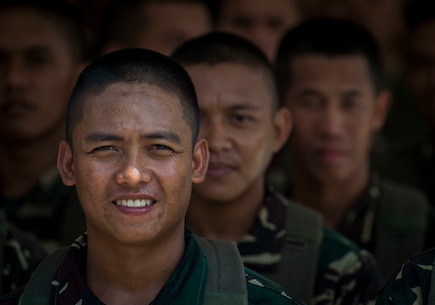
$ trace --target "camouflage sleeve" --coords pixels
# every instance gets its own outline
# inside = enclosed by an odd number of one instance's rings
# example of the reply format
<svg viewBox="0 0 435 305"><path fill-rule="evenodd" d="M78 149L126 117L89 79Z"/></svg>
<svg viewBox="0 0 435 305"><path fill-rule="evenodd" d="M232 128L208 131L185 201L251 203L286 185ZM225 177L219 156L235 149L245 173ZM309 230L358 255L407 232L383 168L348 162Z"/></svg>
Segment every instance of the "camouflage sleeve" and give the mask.
<svg viewBox="0 0 435 305"><path fill-rule="evenodd" d="M7 235L3 247L2 285L2 295L7 293L26 283L29 279L32 273L41 261L45 258L47 254L38 241L27 234L11 225L9 225Z"/></svg>
<svg viewBox="0 0 435 305"><path fill-rule="evenodd" d="M247 285L248 295L248 304L257 305L304 305L305 303L297 297L276 283L248 268L245 268L246 274Z"/></svg>
<svg viewBox="0 0 435 305"><path fill-rule="evenodd" d="M377 305L388 304L402 305L411 304L425 305L429 303L428 299L430 289L432 272L434 264L435 252L435 247L411 258L395 271L386 282L380 291L376 303Z"/></svg>
<svg viewBox="0 0 435 305"><path fill-rule="evenodd" d="M326 237L330 239L322 246L319 259L319 272L317 277L313 304L318 305L347 304L374 304L377 296L378 291L381 286L381 276L375 260L369 252L362 250L349 240L342 237L335 232L326 232Z"/></svg>

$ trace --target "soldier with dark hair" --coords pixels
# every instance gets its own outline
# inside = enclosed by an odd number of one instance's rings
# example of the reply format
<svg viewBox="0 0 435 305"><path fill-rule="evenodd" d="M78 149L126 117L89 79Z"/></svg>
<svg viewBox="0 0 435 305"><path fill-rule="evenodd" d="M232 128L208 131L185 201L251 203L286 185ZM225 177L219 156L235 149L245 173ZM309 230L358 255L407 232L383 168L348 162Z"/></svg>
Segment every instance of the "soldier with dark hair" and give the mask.
<svg viewBox="0 0 435 305"><path fill-rule="evenodd" d="M379 272L370 254L359 249L357 245L322 225L321 217L315 212L285 198L267 183L265 173L271 159L287 140L292 124L289 110L280 106L273 67L263 52L251 42L233 34L223 33L212 33L187 42L177 49L172 56L188 70L197 91L201 120L199 134L208 140L210 155L209 167L204 182L193 187L191 202L187 214L187 224L198 236L235 241L246 266L276 281L294 292L308 304L368 304L374 300L380 283Z"/></svg>
<svg viewBox="0 0 435 305"><path fill-rule="evenodd" d="M209 161L208 145L206 139L198 138L199 114L195 90L188 74L180 65L160 53L140 48L118 50L98 58L82 72L71 95L66 122L67 138L59 146L58 167L65 185L75 185L86 217L87 231L70 246L60 248L40 264L28 284L0 300L0 304L152 304L156 305L177 304L232 304L297 305L303 304L289 292L273 282L244 267L235 245L231 242L206 240L195 236L185 225L185 218L190 199L192 186L203 181Z"/></svg>
<svg viewBox="0 0 435 305"><path fill-rule="evenodd" d="M427 127L427 133L424 141L403 155L407 159L396 159L389 163L390 171L385 172L402 181L411 183L425 191L434 206L435 199L434 187L435 183L435 160L434 156L435 130L434 120L435 116L435 40L435 3L430 0L411 0L406 8L405 13L408 29L408 39L406 56L407 72L407 78L415 102ZM410 257L393 272L381 290L377 301L377 305L401 305L410 304L429 305L435 303L435 247ZM433 226L428 230L429 236L433 241Z"/></svg>
<svg viewBox="0 0 435 305"><path fill-rule="evenodd" d="M25 231L37 237L49 252L61 244L69 244L84 228L84 217L77 200L74 188L65 187L60 179L56 166L58 144L64 137L64 122L68 99L75 81L84 65L86 56L86 41L78 13L70 6L58 1L5 0L0 2L0 205L4 212L8 221Z"/></svg>
<svg viewBox="0 0 435 305"><path fill-rule="evenodd" d="M276 66L281 100L292 112L294 128L290 139L287 154L281 156L291 161L292 170L284 186L289 197L321 213L326 225L336 230L374 254L384 279L406 258L428 247L426 240L429 235L429 224L432 218L428 202L423 193L408 186L394 183L383 178L371 165L370 155L374 135L382 128L389 106L389 92L384 88L380 56L376 41L366 29L352 22L329 18L306 21L285 34L279 49Z"/></svg>

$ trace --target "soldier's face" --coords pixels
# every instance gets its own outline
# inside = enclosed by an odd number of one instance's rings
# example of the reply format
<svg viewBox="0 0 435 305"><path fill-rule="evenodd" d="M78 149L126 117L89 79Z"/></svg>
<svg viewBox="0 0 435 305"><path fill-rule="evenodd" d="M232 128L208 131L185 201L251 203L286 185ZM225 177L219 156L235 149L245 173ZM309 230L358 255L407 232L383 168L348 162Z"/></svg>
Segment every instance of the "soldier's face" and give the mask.
<svg viewBox="0 0 435 305"><path fill-rule="evenodd" d="M292 83L285 95L285 103L291 111L294 123L294 127L290 140L291 148L294 154L294 167L315 179L324 183L349 179L366 172L367 168L372 136L382 126L385 114L384 109L386 101L380 101L370 78L368 65L365 59L358 55L330 57L318 55L301 55L293 60L290 68Z"/></svg>
<svg viewBox="0 0 435 305"><path fill-rule="evenodd" d="M158 87L145 84L135 84L117 83L109 86L100 94L85 96L86 100L83 119L74 127L72 134L73 150L63 141L60 148L58 166L65 184L75 185L87 220L88 234L120 242L138 245L154 241L167 240L171 236L177 235L184 230L184 218L190 198L192 182L197 184L204 179L208 157L206 141L198 141L192 152L192 130L185 120L178 97Z"/></svg>
<svg viewBox="0 0 435 305"><path fill-rule="evenodd" d="M281 120L282 112L273 112L273 99L271 81L264 71L258 69L247 67L241 64L222 63L213 66L204 64L188 66L185 67L191 76L197 92L199 106L201 114L200 137L206 138L209 144L210 156L210 162L205 181L201 184L194 186L194 195L206 201L225 203L236 201L254 189L263 189L265 171L273 154L279 149L288 136L289 130L282 131Z"/></svg>
<svg viewBox="0 0 435 305"><path fill-rule="evenodd" d="M416 27L411 33L411 37L409 45L407 77L412 91L415 97L415 101L420 109L422 114L435 130L435 40L432 38L435 37L435 20L428 21Z"/></svg>
<svg viewBox="0 0 435 305"><path fill-rule="evenodd" d="M81 67L74 59L68 43L53 21L32 8L19 7L0 10L0 136L11 141L32 141L40 138L49 133L63 130L64 118L68 99Z"/></svg>
<svg viewBox="0 0 435 305"><path fill-rule="evenodd" d="M219 19L216 26L220 30L228 31L242 36L251 41L261 48L273 63L278 45L285 31L294 25L298 23L301 17L296 5L295 0L228 0L223 2L221 11L219 13Z"/></svg>

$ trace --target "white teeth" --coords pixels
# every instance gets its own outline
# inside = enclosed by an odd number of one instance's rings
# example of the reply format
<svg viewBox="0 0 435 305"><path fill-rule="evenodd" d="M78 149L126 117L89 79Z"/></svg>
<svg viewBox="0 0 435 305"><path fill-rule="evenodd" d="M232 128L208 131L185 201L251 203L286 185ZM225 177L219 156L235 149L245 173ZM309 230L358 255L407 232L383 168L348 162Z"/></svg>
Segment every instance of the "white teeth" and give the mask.
<svg viewBox="0 0 435 305"><path fill-rule="evenodd" d="M143 199L124 199L120 200L116 200L116 202L117 206L136 207L141 207L150 206L152 202L151 200Z"/></svg>

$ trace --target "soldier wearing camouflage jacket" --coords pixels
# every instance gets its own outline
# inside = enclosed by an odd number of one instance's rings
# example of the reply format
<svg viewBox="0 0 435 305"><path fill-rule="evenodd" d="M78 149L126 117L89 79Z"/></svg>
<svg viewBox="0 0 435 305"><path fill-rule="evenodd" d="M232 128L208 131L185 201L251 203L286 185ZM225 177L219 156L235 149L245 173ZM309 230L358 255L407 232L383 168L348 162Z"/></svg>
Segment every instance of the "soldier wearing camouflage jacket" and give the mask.
<svg viewBox="0 0 435 305"><path fill-rule="evenodd" d="M323 234L320 249L312 304L320 305L339 304L373 304L381 284L380 276L374 260L370 253L361 249L353 242L327 227L323 227ZM245 237L241 241L238 246L246 266L258 272L274 272L279 260L272 261L264 259L265 254L274 255L282 253L282 243L285 230L285 219L287 202L284 197L267 189L264 201L253 226ZM350 289L352 282L355 286Z"/></svg>
<svg viewBox="0 0 435 305"><path fill-rule="evenodd" d="M431 248L410 258L393 273L381 289L377 300L376 305L403 305L407 304L420 305L424 305L433 304L433 297L430 303L430 296L435 290L430 287L434 285L432 280L433 276L433 271L435 259L435 248Z"/></svg>

